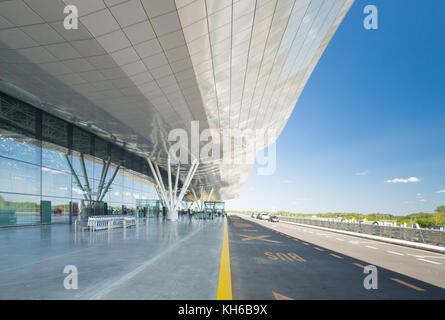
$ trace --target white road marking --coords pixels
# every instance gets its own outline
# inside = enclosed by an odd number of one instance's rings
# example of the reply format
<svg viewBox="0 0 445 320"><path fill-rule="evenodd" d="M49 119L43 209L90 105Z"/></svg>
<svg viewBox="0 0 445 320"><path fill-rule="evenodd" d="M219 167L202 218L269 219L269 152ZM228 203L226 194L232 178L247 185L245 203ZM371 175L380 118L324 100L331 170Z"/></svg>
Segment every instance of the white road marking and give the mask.
<svg viewBox="0 0 445 320"><path fill-rule="evenodd" d="M336 240L343 241L344 241L344 240L340 238L336 238Z"/></svg>
<svg viewBox="0 0 445 320"><path fill-rule="evenodd" d="M440 266L441 263L434 261L432 261L424 259L418 258L420 259L416 259L418 260L434 264L439 264Z"/></svg>
<svg viewBox="0 0 445 320"><path fill-rule="evenodd" d="M405 254L397 253L399 252L390 251L386 251L386 252L397 255L403 256Z"/></svg>
<svg viewBox="0 0 445 320"><path fill-rule="evenodd" d="M349 240L349 243L356 244L360 243L358 242L360 241L355 241L351 240L350 242Z"/></svg>
<svg viewBox="0 0 445 320"><path fill-rule="evenodd" d="M375 250L379 250L377 249L379 248L371 246L368 245L364 247L370 248Z"/></svg>

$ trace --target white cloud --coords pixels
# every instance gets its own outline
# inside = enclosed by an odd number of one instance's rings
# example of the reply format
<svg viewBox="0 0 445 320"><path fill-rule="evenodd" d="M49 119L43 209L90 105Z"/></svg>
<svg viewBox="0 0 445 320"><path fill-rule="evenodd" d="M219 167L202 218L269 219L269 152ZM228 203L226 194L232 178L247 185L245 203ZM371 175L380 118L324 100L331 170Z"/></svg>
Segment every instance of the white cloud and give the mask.
<svg viewBox="0 0 445 320"><path fill-rule="evenodd" d="M426 202L426 200L424 199L420 199L419 202Z"/></svg>
<svg viewBox="0 0 445 320"><path fill-rule="evenodd" d="M445 193L445 190L439 190L437 191L435 192L437 193Z"/></svg>
<svg viewBox="0 0 445 320"><path fill-rule="evenodd" d="M368 175L369 174L369 170L365 170L365 171L355 173L356 176L361 176Z"/></svg>
<svg viewBox="0 0 445 320"><path fill-rule="evenodd" d="M407 183L414 182L418 182L422 181L418 178L414 177L411 177L406 179L400 178L395 178L390 180L386 180L385 183Z"/></svg>

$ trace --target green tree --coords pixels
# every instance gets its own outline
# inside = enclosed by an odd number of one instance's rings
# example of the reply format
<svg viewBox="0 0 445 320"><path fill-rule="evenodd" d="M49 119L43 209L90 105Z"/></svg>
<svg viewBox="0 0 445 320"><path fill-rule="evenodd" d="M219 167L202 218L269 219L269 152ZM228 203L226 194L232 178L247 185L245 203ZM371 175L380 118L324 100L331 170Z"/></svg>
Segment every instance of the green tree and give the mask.
<svg viewBox="0 0 445 320"><path fill-rule="evenodd" d="M438 206L435 211L437 213L445 213L445 205L440 205L442 206Z"/></svg>

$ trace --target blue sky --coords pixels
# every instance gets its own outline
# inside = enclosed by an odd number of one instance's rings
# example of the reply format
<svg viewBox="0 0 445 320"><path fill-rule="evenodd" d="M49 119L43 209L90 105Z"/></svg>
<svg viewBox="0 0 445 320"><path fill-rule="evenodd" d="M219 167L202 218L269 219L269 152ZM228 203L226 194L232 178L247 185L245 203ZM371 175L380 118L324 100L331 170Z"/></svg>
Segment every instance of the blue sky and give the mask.
<svg viewBox="0 0 445 320"><path fill-rule="evenodd" d="M331 41L310 78L285 128L277 142L277 168L275 174L270 176L258 176L255 169L250 179L244 186L241 197L227 202L227 208L245 210L282 210L307 213L332 212L390 213L401 215L422 211L431 212L439 205L445 205L445 193L436 193L445 189L445 24L443 17L445 1L397 0L356 0ZM363 8L370 3L379 9L379 30L366 30L363 26ZM397 183L384 183L393 179L406 179L412 177L419 178L419 182Z"/></svg>

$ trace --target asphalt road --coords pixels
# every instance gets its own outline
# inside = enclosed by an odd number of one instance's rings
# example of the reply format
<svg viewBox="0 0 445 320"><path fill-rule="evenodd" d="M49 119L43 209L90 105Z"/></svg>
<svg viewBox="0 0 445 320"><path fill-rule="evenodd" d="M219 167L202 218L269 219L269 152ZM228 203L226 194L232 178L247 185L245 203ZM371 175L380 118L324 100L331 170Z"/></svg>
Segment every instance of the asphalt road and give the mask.
<svg viewBox="0 0 445 320"><path fill-rule="evenodd" d="M274 224L253 219L231 215L228 220L230 260L233 299L394 299L445 299L445 289L388 269L378 263L372 263L366 259L359 259L352 255L347 254L350 240L337 241L342 243L337 244L341 250L333 250L318 240L322 239L326 243L335 243L334 239L323 237L308 239L309 235L315 235L315 229L310 230L314 234L290 228L288 233L273 229L285 228L282 223ZM386 253L392 259L405 257L392 253ZM376 289L366 289L364 283L373 285L378 284ZM369 265L377 267L368 273L364 273ZM375 254L379 250L367 248L373 252L367 255ZM342 235L336 238L346 238Z"/></svg>

